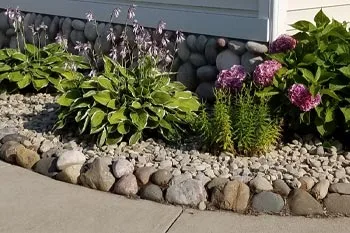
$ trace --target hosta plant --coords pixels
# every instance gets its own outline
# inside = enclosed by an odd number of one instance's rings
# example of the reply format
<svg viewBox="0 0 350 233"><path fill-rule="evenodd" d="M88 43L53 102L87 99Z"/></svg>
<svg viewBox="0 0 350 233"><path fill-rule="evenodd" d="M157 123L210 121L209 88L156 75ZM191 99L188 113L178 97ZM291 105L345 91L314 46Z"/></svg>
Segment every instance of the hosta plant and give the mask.
<svg viewBox="0 0 350 233"><path fill-rule="evenodd" d="M273 60L281 65L273 79L268 85L263 86L262 90L257 94L260 96L272 96L271 103L279 114L285 118L287 123L294 128L308 126L310 130L317 132L323 136L331 135L337 130L343 133L349 131L350 127L350 33L346 23L341 23L335 20L331 20L320 10L314 19L314 23L306 21L299 21L292 25L299 32L293 36L281 35L276 41L271 44L269 57Z"/></svg>
<svg viewBox="0 0 350 233"><path fill-rule="evenodd" d="M0 50L0 82L5 81L14 84L15 88L22 89L31 86L37 91L38 91L50 85L60 91L74 87L78 84L78 80L84 76L76 70L89 68L83 58L83 57L72 55L67 52L58 44L51 44L41 48L35 46L30 44L26 44L23 52L16 49L10 49L8 48ZM6 88L5 84L0 86Z"/></svg>
<svg viewBox="0 0 350 233"><path fill-rule="evenodd" d="M80 134L95 135L97 140L97 144L101 146L105 144L114 144L126 139L131 145L146 137L155 137L160 136L165 139L171 141L177 141L190 127L191 119L193 119L200 105L195 96L190 92L180 83L170 81L168 73L160 73L156 68L156 60L150 56L145 56L134 69L127 68L114 61L110 58L104 57L105 68L103 73L97 76L83 80L77 88L73 88L61 95L58 100L61 107L57 122L55 128L60 129L64 128L69 129L77 127Z"/></svg>

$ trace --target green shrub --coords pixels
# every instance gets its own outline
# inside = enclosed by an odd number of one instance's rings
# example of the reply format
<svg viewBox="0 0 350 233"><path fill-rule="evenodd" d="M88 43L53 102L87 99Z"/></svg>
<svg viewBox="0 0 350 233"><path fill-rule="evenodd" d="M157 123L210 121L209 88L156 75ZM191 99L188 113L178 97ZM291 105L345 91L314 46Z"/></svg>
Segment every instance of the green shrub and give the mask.
<svg viewBox="0 0 350 233"><path fill-rule="evenodd" d="M114 144L124 140L129 140L129 144L134 144L144 137L155 136L160 135L167 140L172 141L179 140L190 127L190 119L193 119L200 105L195 96L190 92L180 83L170 81L169 73L160 73L156 68L156 60L149 56L145 56L138 64L135 68L127 68L107 57L104 57L105 68L104 73L98 76L84 79L78 87L65 92L59 97L58 102L61 106L57 123L55 127L57 129L68 128L77 126L80 134L86 133L97 136L98 145L110 144Z"/></svg>
<svg viewBox="0 0 350 233"><path fill-rule="evenodd" d="M272 119L269 110L266 99L261 98L258 103L251 92L251 88L244 88L236 94L230 94L223 89L216 90L216 101L214 105L214 110L212 115L208 114L204 109L201 111L200 116L196 123L196 128L206 146L215 152L222 151L236 152L240 154L249 155L266 151L272 145L276 143L280 136L281 130L277 121Z"/></svg>
<svg viewBox="0 0 350 233"><path fill-rule="evenodd" d="M83 77L81 73L76 71L76 69L84 69L88 67L83 58L83 57L72 55L67 52L58 44L51 44L39 49L35 46L30 44L26 44L24 52L14 49L8 49L8 48L0 50L0 82L7 80L10 84L12 83L16 84L14 89L22 89L31 86L37 91L38 91L46 87L50 84L58 90L61 91L71 88L76 87L79 79ZM6 86L1 84L2 88L6 88Z"/></svg>
<svg viewBox="0 0 350 233"><path fill-rule="evenodd" d="M284 117L291 127L298 129L308 126L312 131L317 132L322 136L332 135L337 130L343 133L349 131L350 125L350 33L346 23L341 23L335 20L330 20L321 10L314 18L315 23L304 21L299 21L292 25L295 29L301 31L292 37L298 41L295 48L281 53L269 54L269 57L281 63L283 67L274 78L272 85L263 89L258 95L263 96L267 95L272 96L271 103L274 108L276 113ZM301 98L297 91L294 96L291 96L293 89L296 85L305 89L304 93L305 99ZM315 100L315 98L317 103L311 108L302 108L301 104ZM300 99L301 103L291 102L295 96Z"/></svg>

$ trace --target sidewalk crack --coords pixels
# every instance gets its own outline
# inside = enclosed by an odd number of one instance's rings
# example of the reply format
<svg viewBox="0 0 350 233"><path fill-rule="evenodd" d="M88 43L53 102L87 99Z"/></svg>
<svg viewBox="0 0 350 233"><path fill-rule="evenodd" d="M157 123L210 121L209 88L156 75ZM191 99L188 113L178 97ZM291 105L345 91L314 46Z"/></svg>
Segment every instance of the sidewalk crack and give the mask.
<svg viewBox="0 0 350 233"><path fill-rule="evenodd" d="M181 211L179 214L170 225L165 232L166 233L168 233L171 228L172 228L175 223L180 217L183 213L184 211L183 207Z"/></svg>

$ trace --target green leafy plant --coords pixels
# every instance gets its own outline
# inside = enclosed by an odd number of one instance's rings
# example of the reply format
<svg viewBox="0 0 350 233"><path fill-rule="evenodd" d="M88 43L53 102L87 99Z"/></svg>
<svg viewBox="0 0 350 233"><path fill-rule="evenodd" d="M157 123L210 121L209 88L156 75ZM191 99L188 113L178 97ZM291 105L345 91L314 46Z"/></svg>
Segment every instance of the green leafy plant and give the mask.
<svg viewBox="0 0 350 233"><path fill-rule="evenodd" d="M254 94L251 94L251 88L243 88L240 93L236 96L233 106L232 125L234 138L233 138L238 152L241 153L250 155L252 154L266 151L270 146L275 144L279 139L281 135L281 129L277 120L272 118L270 112L267 99L263 98L256 100L254 98Z"/></svg>
<svg viewBox="0 0 350 233"><path fill-rule="evenodd" d="M0 50L0 82L6 80L11 83L15 83L15 89L22 89L31 86L37 91L38 91L46 87L50 84L58 90L62 91L66 89L72 88L77 86L78 82L83 76L77 69L87 69L88 66L83 57L70 54L63 49L59 44L51 44L41 48L35 46L30 44L26 44L23 53L19 50L7 48ZM4 88L7 88L3 85Z"/></svg>
<svg viewBox="0 0 350 233"><path fill-rule="evenodd" d="M214 152L221 151L225 151L234 152L234 145L232 139L232 128L231 115L232 113L231 98L230 94L222 89L219 89L215 91L216 100L214 106L214 110L211 116L206 111L205 107L203 106L198 119L193 119L196 123L196 129L199 133L204 143Z"/></svg>
<svg viewBox="0 0 350 233"><path fill-rule="evenodd" d="M203 108L199 117L196 121L196 128L206 146L215 152L220 151L227 151L247 155L266 151L269 147L277 142L280 137L281 129L277 121L272 119L266 99L256 100L251 92L251 88L244 88L237 93L231 94L223 89L216 89L216 100L213 112L210 116Z"/></svg>
<svg viewBox="0 0 350 233"><path fill-rule="evenodd" d="M309 126L311 130L317 132L322 136L332 135L337 130L343 133L349 131L350 127L350 33L346 23L341 23L335 20L330 20L321 10L314 18L315 23L304 21L299 21L291 26L300 31L292 37L298 41L294 49L278 53L268 54L270 58L277 61L283 65L274 78L272 85L265 88L256 94L260 96L272 96L271 103L277 113L284 117L290 126L294 128ZM304 88L305 101L302 103L302 97L295 92L300 104L293 97L293 85ZM313 107L306 108L307 104ZM306 90L310 93L305 94ZM294 100L294 104L290 103Z"/></svg>
<svg viewBox="0 0 350 233"><path fill-rule="evenodd" d="M190 92L185 90L185 86L178 82L172 82L169 77L169 73L161 73L156 68L156 60L150 56L145 56L138 64L135 68L127 68L114 61L110 58L104 56L104 73L94 77L84 79L77 88L73 88L65 92L59 97L58 102L61 106L55 129L70 128L76 126L81 134L85 133L97 136L98 145L110 144L114 144L127 139L131 145L137 142L142 138L159 135L165 139L171 141L179 140L190 127L191 120L195 115L200 105L196 97Z"/></svg>

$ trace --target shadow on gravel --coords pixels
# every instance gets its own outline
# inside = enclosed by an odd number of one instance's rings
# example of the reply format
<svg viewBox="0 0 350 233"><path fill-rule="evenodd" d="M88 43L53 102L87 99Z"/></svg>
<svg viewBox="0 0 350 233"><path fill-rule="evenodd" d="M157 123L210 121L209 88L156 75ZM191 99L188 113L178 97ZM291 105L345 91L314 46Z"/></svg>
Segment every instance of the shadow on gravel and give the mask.
<svg viewBox="0 0 350 233"><path fill-rule="evenodd" d="M24 121L23 125L25 129L35 131L38 133L45 133L52 132L53 127L57 118L57 111L59 107L59 105L55 103L45 103L41 109L41 107L37 109L36 108L36 112L29 114L23 114L20 116Z"/></svg>

